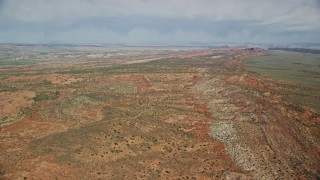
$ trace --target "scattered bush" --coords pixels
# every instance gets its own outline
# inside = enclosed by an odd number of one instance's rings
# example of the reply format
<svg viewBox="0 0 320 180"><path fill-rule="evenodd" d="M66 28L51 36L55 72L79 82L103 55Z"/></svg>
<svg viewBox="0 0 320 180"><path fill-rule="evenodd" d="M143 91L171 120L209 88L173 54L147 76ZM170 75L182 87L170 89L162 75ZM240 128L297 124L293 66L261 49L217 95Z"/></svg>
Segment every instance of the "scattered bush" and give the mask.
<svg viewBox="0 0 320 180"><path fill-rule="evenodd" d="M54 91L56 92L39 92L35 94L37 95L33 98L35 102L36 101L50 100L54 100L59 98L60 94L60 92L58 91Z"/></svg>

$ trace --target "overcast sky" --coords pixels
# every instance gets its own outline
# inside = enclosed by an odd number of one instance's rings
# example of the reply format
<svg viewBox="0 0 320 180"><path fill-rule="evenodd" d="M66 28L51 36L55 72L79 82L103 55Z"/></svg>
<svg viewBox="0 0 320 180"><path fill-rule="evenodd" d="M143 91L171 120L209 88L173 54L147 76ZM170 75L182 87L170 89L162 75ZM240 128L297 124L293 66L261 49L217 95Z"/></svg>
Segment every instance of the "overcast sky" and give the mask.
<svg viewBox="0 0 320 180"><path fill-rule="evenodd" d="M74 43L149 43L180 44L196 42L230 42L241 43L246 42L269 43L320 43L320 0L0 0L0 42L25 43L63 42Z"/></svg>

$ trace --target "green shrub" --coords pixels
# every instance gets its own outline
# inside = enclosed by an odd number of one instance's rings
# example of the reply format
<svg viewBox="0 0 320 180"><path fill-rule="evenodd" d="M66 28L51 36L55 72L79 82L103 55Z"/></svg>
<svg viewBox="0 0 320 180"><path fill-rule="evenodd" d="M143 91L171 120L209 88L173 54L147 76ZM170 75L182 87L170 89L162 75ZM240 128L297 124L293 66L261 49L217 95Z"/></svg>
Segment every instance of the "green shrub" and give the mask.
<svg viewBox="0 0 320 180"><path fill-rule="evenodd" d="M54 100L59 98L60 94L60 92L58 91L54 91L56 92L37 92L35 97L33 98L35 102L36 101L50 100Z"/></svg>

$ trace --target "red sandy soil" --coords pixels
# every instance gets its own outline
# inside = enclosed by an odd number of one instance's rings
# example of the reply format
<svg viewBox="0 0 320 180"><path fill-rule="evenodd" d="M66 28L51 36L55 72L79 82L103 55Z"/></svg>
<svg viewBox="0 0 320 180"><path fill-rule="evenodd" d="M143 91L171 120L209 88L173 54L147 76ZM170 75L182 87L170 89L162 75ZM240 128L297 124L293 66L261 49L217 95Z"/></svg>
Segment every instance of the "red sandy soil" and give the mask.
<svg viewBox="0 0 320 180"><path fill-rule="evenodd" d="M30 107L33 103L33 97L35 97L35 92L29 91L20 91L18 92L0 92L0 110L1 108L0 115L0 119L4 118L5 117L13 117L17 115L21 110Z"/></svg>

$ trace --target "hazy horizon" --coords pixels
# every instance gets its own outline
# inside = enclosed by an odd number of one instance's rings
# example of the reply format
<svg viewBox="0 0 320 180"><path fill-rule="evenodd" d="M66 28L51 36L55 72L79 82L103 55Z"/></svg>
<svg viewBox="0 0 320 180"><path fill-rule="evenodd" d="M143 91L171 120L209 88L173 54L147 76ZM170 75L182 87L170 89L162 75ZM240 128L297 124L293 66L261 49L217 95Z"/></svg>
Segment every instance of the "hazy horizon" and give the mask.
<svg viewBox="0 0 320 180"><path fill-rule="evenodd" d="M320 0L289 0L279 1L245 0L241 1L235 0L224 1L220 0L165 0L161 1L147 0L133 0L129 1L121 0L71 0L67 1L59 0L54 1L44 0L27 0L23 1L13 0L0 0L0 43L92 43L121 44L188 44L197 43L202 44L216 43L244 43L248 42L257 43L320 43Z"/></svg>

